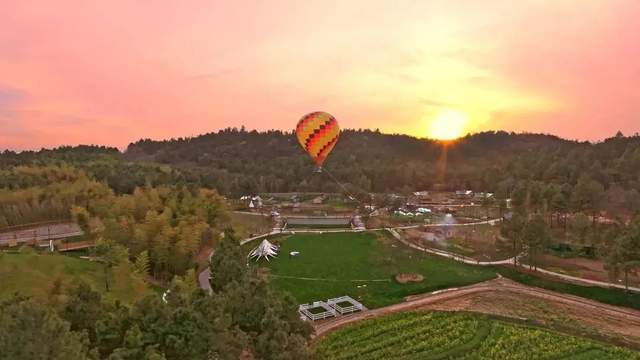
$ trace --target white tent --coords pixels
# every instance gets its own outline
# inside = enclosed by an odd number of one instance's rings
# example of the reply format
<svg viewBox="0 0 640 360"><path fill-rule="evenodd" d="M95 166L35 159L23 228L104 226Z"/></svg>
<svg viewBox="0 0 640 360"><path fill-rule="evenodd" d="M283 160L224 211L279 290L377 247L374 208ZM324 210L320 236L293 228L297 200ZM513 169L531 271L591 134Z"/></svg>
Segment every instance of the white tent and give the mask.
<svg viewBox="0 0 640 360"><path fill-rule="evenodd" d="M254 249L253 249L249 255L250 258L255 258L256 261L263 257L268 261L269 257L273 257L277 256L278 246L271 243L265 239Z"/></svg>

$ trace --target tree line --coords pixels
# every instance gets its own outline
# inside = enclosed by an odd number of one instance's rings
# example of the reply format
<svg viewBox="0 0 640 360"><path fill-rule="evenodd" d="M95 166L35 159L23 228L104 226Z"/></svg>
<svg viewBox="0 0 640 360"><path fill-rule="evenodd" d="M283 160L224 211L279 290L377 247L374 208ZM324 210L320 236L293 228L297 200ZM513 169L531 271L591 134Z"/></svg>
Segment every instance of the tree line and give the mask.
<svg viewBox="0 0 640 360"><path fill-rule="evenodd" d="M212 260L212 294L208 294L197 288L194 276L174 277L169 293L164 299L158 294L151 295L130 306L103 301L100 294L82 282L61 291L52 285L47 302L18 296L0 302L0 359L22 360L57 359L165 360L174 359L227 359L250 358L291 360L310 358L308 343L312 330L309 324L299 320L295 300L274 291L265 278L259 275L256 266L247 267L245 256L232 232L227 230Z"/></svg>
<svg viewBox="0 0 640 360"><path fill-rule="evenodd" d="M67 220L76 222L89 238L119 244L125 247L132 262L144 252L149 260L149 275L158 280L168 280L174 275L183 273L195 266L194 257L205 242L210 241L228 225L225 200L213 190L177 185L144 186L135 188L130 194L118 194L104 182L100 182L86 175L82 169L64 165L22 165L3 171L2 181L11 181L11 185L0 189L0 229L10 226L49 220Z"/></svg>
<svg viewBox="0 0 640 360"><path fill-rule="evenodd" d="M501 199L516 197L522 189L535 187L531 201L536 202L544 198L549 208L565 208L571 211L581 211L587 207L629 219L640 206L640 135L626 137L621 134L597 143L571 141L548 135L486 132L466 136L450 144L369 130L346 130L324 166L353 193L365 196L370 193L392 193L407 194L417 190L441 189L446 190L468 189L494 193ZM314 173L312 164L300 147L293 133L275 130L262 132L229 128L195 137L156 141L144 139L131 144L123 154L116 149L92 146L65 147L49 150L16 153L7 151L0 154L0 169L13 169L21 165L69 165L82 170L92 179L106 184L117 194L131 194L136 187L170 185L215 189L218 193L233 197L254 193L304 191L339 192L344 190L323 173ZM12 189L23 181L0 172L0 188Z"/></svg>
<svg viewBox="0 0 640 360"><path fill-rule="evenodd" d="M507 180L536 180L550 183L575 185L582 173L586 172L606 188L616 183L627 189L640 190L640 136L616 136L599 143L569 141L548 135L499 132L486 132L470 135L445 145L441 142L368 130L344 130L326 165L339 179L361 187L370 192L390 192L405 189L428 189L440 184L450 189L467 188L497 192L500 182ZM149 159L198 172L206 184L217 185L222 193L261 192L286 192L314 185L314 178L309 176L313 167L298 144L293 132L273 131L258 132L230 128L196 137L157 141L146 139L130 144L124 155L128 160ZM438 166L446 155L445 169Z"/></svg>
<svg viewBox="0 0 640 360"><path fill-rule="evenodd" d="M503 219L501 230L502 235L511 241L514 257L519 254L525 254L522 258L514 259L514 266L525 261L531 270L536 270L544 253L554 249L565 250L568 246L581 247L583 256L602 259L611 281L616 282L621 275L625 284L628 288L630 274L637 274L640 269L640 216L635 208L635 215L626 220L620 219L611 219L600 216L598 211L604 199L604 189L598 182L583 176L578 180L578 184L566 193L552 184L547 186L538 182L528 182L516 190L512 199L512 207Z"/></svg>
<svg viewBox="0 0 640 360"><path fill-rule="evenodd" d="M53 149L44 149L37 151L25 151L21 152L5 151L0 154L0 188L15 190L33 185L28 181L38 181L38 178L21 176L15 169L24 166L34 166L38 167L47 166L70 166L79 170L92 179L107 184L116 194L132 193L135 188L147 185L151 186L170 185L200 187L199 177L186 171L140 159L136 161L127 161L116 148L97 146L81 145L76 147L64 146Z"/></svg>

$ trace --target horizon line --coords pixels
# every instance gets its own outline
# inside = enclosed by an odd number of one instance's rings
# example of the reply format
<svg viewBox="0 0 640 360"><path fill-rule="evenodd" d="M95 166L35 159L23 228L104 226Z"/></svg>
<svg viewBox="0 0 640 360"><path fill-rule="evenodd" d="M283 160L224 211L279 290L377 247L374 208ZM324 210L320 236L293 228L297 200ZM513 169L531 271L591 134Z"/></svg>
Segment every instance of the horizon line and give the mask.
<svg viewBox="0 0 640 360"><path fill-rule="evenodd" d="M630 135L626 135L619 130L614 135L596 140L585 140L566 138L555 134L540 132L522 131L518 132L498 129L494 130L485 130L474 132L469 132L459 138L445 140L426 137L420 137L406 133L390 132L386 132L382 131L378 128L374 129L368 128L345 128L340 131L348 131L363 132L368 131L384 135L395 136L404 136L418 140L435 142L450 143L458 141L466 138L488 133L505 133L511 135L529 135L553 137L563 141L578 143L587 143L593 145L605 142L608 140L616 138L631 138L640 137L640 132L636 132ZM11 152L18 153L29 152L52 151L63 148L72 148L84 146L91 147L101 147L113 149L117 149L120 153L124 153L129 146L141 141L167 142L172 141L182 141L194 139L209 135L214 135L229 130L250 133L256 132L260 134L271 132L295 133L295 130L272 129L259 130L257 129L248 129L243 126L238 127L228 127L209 132L202 133L197 135L183 136L159 139L155 138L140 138L137 140L129 142L127 146L122 148L114 145L89 143L66 144L52 147L28 148L22 149L0 148L0 153Z"/></svg>

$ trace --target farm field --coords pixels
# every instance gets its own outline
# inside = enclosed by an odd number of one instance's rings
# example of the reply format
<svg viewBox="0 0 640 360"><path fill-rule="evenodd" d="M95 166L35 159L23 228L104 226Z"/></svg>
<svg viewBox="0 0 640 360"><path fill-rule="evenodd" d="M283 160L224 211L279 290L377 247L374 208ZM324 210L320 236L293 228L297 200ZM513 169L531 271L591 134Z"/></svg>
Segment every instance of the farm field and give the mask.
<svg viewBox="0 0 640 360"><path fill-rule="evenodd" d="M640 359L640 354L631 350L603 344L595 341L562 334L547 330L509 323L482 315L464 313L432 312L422 312L399 313L365 321L334 332L323 338L316 345L316 354L318 359L505 359L621 359Z"/></svg>
<svg viewBox="0 0 640 360"><path fill-rule="evenodd" d="M152 292L143 281L131 275L131 269L120 266L113 268L109 276L109 283L111 291L105 292L105 282L103 266L99 263L64 255L28 253L5 253L0 255L0 299L5 299L16 293L47 300L52 291L54 283L59 280L63 287L72 286L79 280L85 281L95 290L101 292L106 299L113 301L117 300L129 304L142 297Z"/></svg>
<svg viewBox="0 0 640 360"><path fill-rule="evenodd" d="M399 302L406 296L452 287L462 286L487 280L496 277L495 270L467 265L405 247L381 232L352 233L298 234L287 237L277 238L273 240L281 245L280 255L269 262L261 261L262 265L268 268L273 284L278 288L289 292L301 303L348 295L360 301L369 308L375 308ZM393 278L399 273L423 275L424 280L420 282L400 284ZM290 251L300 251L299 256L289 257ZM244 249L248 252L257 243L253 243Z"/></svg>

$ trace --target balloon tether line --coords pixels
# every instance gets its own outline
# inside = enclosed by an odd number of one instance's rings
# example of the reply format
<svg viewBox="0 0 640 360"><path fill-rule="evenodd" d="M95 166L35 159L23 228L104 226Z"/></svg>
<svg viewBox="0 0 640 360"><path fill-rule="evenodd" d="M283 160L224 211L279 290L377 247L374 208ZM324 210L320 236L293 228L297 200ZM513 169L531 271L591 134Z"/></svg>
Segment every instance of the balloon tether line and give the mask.
<svg viewBox="0 0 640 360"><path fill-rule="evenodd" d="M332 180L342 188L345 193L349 198L350 199L357 202L357 203L361 204L361 202L354 196L350 193L348 189L333 176L326 168L319 166L316 171L317 172L323 172L327 174Z"/></svg>

